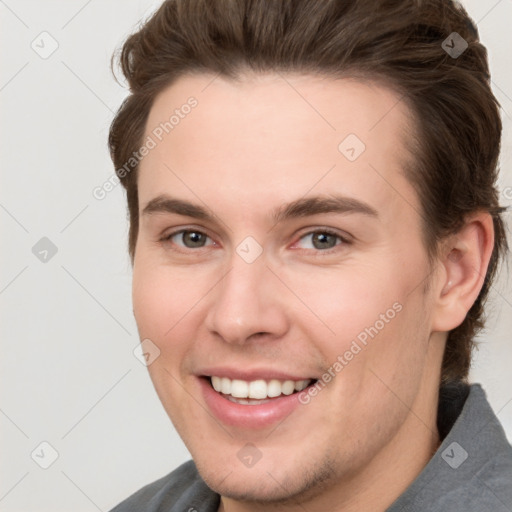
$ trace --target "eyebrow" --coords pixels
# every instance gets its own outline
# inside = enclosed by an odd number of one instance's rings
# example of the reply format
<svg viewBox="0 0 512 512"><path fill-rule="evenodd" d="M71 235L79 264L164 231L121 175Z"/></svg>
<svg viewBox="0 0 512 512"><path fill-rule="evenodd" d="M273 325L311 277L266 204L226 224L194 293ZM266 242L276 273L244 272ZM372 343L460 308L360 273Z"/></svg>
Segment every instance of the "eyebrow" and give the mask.
<svg viewBox="0 0 512 512"><path fill-rule="evenodd" d="M142 216L154 214L166 213L182 215L204 220L210 220L213 216L203 207L184 200L176 199L165 195L161 195L149 201L142 211Z"/></svg>
<svg viewBox="0 0 512 512"><path fill-rule="evenodd" d="M334 195L332 196L318 196L299 199L282 206L274 212L274 218L275 222L280 222L292 218L297 218L329 213L350 214L360 214L372 217L378 218L378 212L372 206L357 199L344 196Z"/></svg>
<svg viewBox="0 0 512 512"><path fill-rule="evenodd" d="M378 218L378 212L370 205L354 198L343 196L320 196L301 198L281 206L274 211L272 217L276 223L293 218L298 218L328 213L351 214L361 214L371 217ZM214 216L207 209L202 206L184 200L178 199L165 195L161 195L149 201L142 211L142 216L163 213L177 214L203 220L214 221Z"/></svg>

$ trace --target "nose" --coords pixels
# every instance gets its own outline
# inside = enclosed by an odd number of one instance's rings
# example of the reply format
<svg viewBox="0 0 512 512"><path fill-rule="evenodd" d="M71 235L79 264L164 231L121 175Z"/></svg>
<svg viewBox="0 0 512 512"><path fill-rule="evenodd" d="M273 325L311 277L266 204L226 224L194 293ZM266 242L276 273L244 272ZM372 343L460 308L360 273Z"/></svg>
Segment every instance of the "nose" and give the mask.
<svg viewBox="0 0 512 512"><path fill-rule="evenodd" d="M220 337L224 342L241 345L255 339L266 340L278 339L286 333L289 325L286 310L278 280L268 267L263 256L250 264L245 261L234 253L229 270L215 288L215 293L211 294L211 305L205 320L208 331Z"/></svg>

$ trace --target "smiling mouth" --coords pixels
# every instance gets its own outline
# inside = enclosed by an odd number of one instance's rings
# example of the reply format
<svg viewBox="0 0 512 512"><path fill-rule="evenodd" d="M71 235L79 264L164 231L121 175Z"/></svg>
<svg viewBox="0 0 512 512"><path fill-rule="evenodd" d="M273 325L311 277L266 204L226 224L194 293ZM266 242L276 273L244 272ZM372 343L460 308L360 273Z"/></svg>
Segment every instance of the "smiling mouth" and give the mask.
<svg viewBox="0 0 512 512"><path fill-rule="evenodd" d="M302 391L317 381L317 379L291 380L280 380L276 379L266 380L261 379L252 381L247 381L216 376L206 377L212 388L224 398L234 403L245 405L260 405L271 402L284 396L288 396Z"/></svg>

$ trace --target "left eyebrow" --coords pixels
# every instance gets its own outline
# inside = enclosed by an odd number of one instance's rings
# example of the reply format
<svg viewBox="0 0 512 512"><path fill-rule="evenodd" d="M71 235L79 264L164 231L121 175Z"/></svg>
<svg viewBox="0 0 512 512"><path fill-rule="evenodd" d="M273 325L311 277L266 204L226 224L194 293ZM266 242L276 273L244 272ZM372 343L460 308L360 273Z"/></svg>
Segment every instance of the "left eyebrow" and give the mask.
<svg viewBox="0 0 512 512"><path fill-rule="evenodd" d="M354 198L343 196L316 196L314 197L302 198L282 206L274 212L273 218L276 223L289 219L328 213L353 214L360 214L376 218L380 216L373 207L366 203Z"/></svg>

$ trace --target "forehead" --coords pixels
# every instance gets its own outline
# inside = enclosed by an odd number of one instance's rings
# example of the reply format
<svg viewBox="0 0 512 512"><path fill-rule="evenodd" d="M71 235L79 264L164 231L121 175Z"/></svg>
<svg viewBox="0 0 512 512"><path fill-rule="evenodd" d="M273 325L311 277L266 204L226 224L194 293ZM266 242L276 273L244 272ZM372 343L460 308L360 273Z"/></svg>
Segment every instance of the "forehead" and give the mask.
<svg viewBox="0 0 512 512"><path fill-rule="evenodd" d="M145 139L152 138L156 145L140 164L139 189L141 209L147 199L171 190L192 199L195 195L217 193L217 198L229 201L230 191L237 192L236 203L263 208L266 204L290 201L311 191L328 194L333 189L354 197L364 195L383 206L408 201L416 202L415 194L403 175L404 164L412 158L404 145L413 125L412 113L397 93L376 83L305 75L271 73L246 75L237 81L207 74L185 75L158 95L151 109L146 126Z"/></svg>

